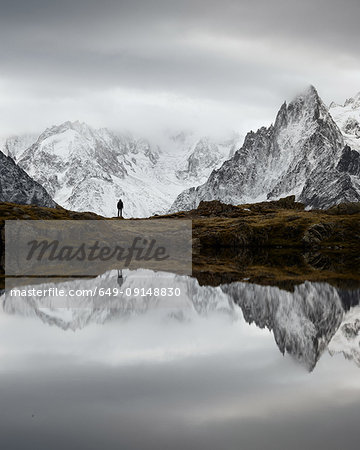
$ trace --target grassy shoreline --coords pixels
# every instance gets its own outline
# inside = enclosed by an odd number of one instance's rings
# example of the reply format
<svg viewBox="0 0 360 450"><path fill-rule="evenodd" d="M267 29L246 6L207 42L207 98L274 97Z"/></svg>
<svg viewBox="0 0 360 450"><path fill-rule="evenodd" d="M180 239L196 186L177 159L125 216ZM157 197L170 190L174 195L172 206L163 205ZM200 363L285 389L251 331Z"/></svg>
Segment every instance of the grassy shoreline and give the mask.
<svg viewBox="0 0 360 450"><path fill-rule="evenodd" d="M194 210L152 217L148 219L192 219L193 237L193 274L201 284L217 285L226 282L243 280L254 283L284 286L287 290L304 281L326 281L341 286L360 286L360 204L343 204L328 210L305 211L302 204L295 202L294 196L276 201L236 206L223 204L217 201L203 202ZM4 254L4 220L120 220L117 218L105 218L94 213L69 211L62 208L44 208L32 205L21 205L9 203L0 203L1 252L2 280L4 276L3 264Z"/></svg>

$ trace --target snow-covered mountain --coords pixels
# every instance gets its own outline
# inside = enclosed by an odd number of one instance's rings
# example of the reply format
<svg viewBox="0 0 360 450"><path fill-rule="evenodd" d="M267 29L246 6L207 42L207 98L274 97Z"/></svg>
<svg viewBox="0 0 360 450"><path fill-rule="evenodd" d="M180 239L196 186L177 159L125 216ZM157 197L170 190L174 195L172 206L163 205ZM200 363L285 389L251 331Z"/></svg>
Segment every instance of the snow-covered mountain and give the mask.
<svg viewBox="0 0 360 450"><path fill-rule="evenodd" d="M29 145L29 138L12 138L6 141L3 147L10 154L15 157L17 162L31 177L44 186L57 203L66 208L78 211L91 211L107 216L115 216L117 199L124 199L124 217L144 217L167 211L178 194L185 188L195 183L204 182L212 170L224 161L237 144L239 137L235 136L227 142L215 143L206 138L197 139L193 136L184 134L170 137L162 144L165 148L142 139L135 138L128 134L118 135L106 129L94 129L84 123L74 122L66 122L58 126L54 126L46 130Z"/></svg>
<svg viewBox="0 0 360 450"><path fill-rule="evenodd" d="M309 370L313 369L341 322L344 313L341 300L335 288L325 283L314 283L306 282L296 287L294 292L285 291L276 287L242 283L233 283L222 288L236 304L240 306L245 320L249 323L254 323L261 328L267 328L273 332L276 343L282 353L289 353L306 366Z"/></svg>
<svg viewBox="0 0 360 450"><path fill-rule="evenodd" d="M128 288L134 294L134 288L143 287L145 291L156 288L179 288L180 296L167 297L157 296L153 293L148 296L135 295L103 296L86 294L82 297L55 297L17 296L6 293L1 297L3 309L6 313L39 318L42 322L68 330L78 330L92 323L104 324L114 319L129 320L134 316L149 315L149 321L154 315L165 320L190 321L197 316L206 317L212 314L224 315L232 321L243 320L260 328L266 328L272 332L277 346L281 352L290 354L310 370L312 370L330 342L335 343L337 334L344 328L342 324L348 321L341 293L330 284L306 282L294 288L294 292L285 291L276 287L237 282L216 287L208 286L200 286L195 278L168 273L145 270L132 271L124 270L120 279L116 271L110 271L94 279L47 283L41 286L43 289L56 288L66 291L81 289L88 291L101 288L108 290L118 289L125 293ZM350 347L342 342L336 346L337 351L347 352ZM360 328L355 320L357 337ZM354 305L359 303L360 298L356 298Z"/></svg>
<svg viewBox="0 0 360 450"><path fill-rule="evenodd" d="M329 110L332 116L342 132L344 136L345 141L351 148L355 150L360 151L360 92L352 98L347 99L343 105L339 105L333 102L330 106Z"/></svg>
<svg viewBox="0 0 360 450"><path fill-rule="evenodd" d="M223 314L233 319L237 317L233 302L219 287L200 286L195 278L162 272L154 272L143 268L135 271L125 270L121 271L121 278L116 270L111 271L92 279L74 280L62 282L52 282L41 285L42 289L57 288L69 293L69 289L92 291L96 288L98 294L101 289L113 291L115 289L125 292L130 289L131 295L87 295L75 297L55 297L17 296L6 293L1 297L3 309L6 313L40 318L43 322L60 327L65 330L78 330L92 323L104 324L109 321L120 318L124 320L136 316L148 314L159 314L162 318L179 321L190 320L195 316L206 316L210 314ZM160 289L177 288L180 292L179 296L167 296L155 295L154 288ZM146 296L134 295L134 290L141 288L152 293Z"/></svg>
<svg viewBox="0 0 360 450"><path fill-rule="evenodd" d="M346 359L354 361L360 368L360 307L358 304L360 301L360 291L356 291L357 299L357 306L352 307L344 316L341 324L328 346L329 353L332 355L339 353L343 354Z"/></svg>
<svg viewBox="0 0 360 450"><path fill-rule="evenodd" d="M357 124L353 121L343 120L347 112L336 116L339 124L342 128L344 136L314 87L310 86L307 90L288 104L286 102L282 105L274 123L268 128L264 127L255 132L248 133L242 147L218 169L214 169L204 184L186 190L179 195L172 206L171 211L186 210L197 207L201 200L219 200L225 203L239 204L274 199L295 194L296 199L311 207L325 208L346 201L360 201L360 179L358 147L349 148L357 139ZM359 112L358 97L347 102L345 109L354 113L354 118Z"/></svg>
<svg viewBox="0 0 360 450"><path fill-rule="evenodd" d="M56 207L56 203L52 199L44 187L35 181L22 169L17 165L11 157L6 155L0 151L0 202L10 202L22 204L33 204L45 207Z"/></svg>
<svg viewBox="0 0 360 450"><path fill-rule="evenodd" d="M145 217L170 211L187 210L197 207L200 201L217 199L225 203L239 204L275 199L294 194L296 198L311 207L325 208L346 201L360 201L360 94L347 100L344 105L331 104L329 109L324 105L315 88L311 87L288 104L283 103L273 125L248 133L241 148L242 139L237 134L222 142L185 133L165 137L159 144L125 134L120 135L105 129L94 129L85 124L77 122L68 122L49 128L37 138L31 135L9 138L1 146L4 153L10 155L31 177L45 188L57 203L66 208L78 211L91 211L107 216L115 216L117 198L124 199L124 217Z"/></svg>

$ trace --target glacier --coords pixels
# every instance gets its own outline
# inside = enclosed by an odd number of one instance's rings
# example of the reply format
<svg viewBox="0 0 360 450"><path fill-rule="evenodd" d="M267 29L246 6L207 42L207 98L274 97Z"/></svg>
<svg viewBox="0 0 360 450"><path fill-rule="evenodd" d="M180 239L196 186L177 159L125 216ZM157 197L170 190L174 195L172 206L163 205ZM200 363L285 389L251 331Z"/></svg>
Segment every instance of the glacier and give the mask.
<svg viewBox="0 0 360 450"><path fill-rule="evenodd" d="M108 217L116 216L116 202L121 197L124 203L124 217L145 217L164 213L168 210L178 194L186 187L198 182L204 182L212 170L217 167L235 151L240 141L239 135L235 134L222 141L215 142L206 137L199 137L189 133L181 133L174 135L166 135L162 141L162 147L142 138L136 138L129 133L117 134L105 128L95 129L84 123L68 121L60 125L48 128L36 138L29 136L8 138L2 145L3 152L12 156L20 167L45 188L56 202L64 208L81 212L90 211Z"/></svg>

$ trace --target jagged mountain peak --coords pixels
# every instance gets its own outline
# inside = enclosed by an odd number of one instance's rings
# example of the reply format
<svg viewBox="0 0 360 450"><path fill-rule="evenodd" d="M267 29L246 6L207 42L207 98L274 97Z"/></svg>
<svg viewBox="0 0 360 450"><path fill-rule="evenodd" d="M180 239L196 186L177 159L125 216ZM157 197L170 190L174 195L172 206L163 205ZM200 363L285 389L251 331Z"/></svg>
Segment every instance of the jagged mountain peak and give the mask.
<svg viewBox="0 0 360 450"><path fill-rule="evenodd" d="M322 100L314 86L311 85L296 96L288 103L285 101L282 105L277 116L275 123L275 128L293 123L299 123L306 120L310 121L319 120L328 120L332 121L331 117L326 106Z"/></svg>
<svg viewBox="0 0 360 450"><path fill-rule="evenodd" d="M102 137L107 136L112 138L114 137L110 131L105 128L100 129L96 129L92 127L84 122L76 121L65 121L63 123L49 127L42 133L40 135L37 141L41 142L50 137L56 135L60 135L68 132L69 139L71 135L73 138L78 137L89 139Z"/></svg>
<svg viewBox="0 0 360 450"><path fill-rule="evenodd" d="M314 86L310 85L296 95L288 102L289 106L298 104L302 106L313 107L324 104L323 103L321 97L320 97L318 92ZM284 103L287 104L286 100Z"/></svg>
<svg viewBox="0 0 360 450"><path fill-rule="evenodd" d="M359 92L353 97L351 97L346 100L344 104L344 107L351 105L354 109L360 107L360 92Z"/></svg>
<svg viewBox="0 0 360 450"><path fill-rule="evenodd" d="M45 130L45 133L50 131L57 132L62 131L60 130L72 129L81 132L85 130L89 130L93 128L84 122L82 122L78 120L74 121L68 121L70 120L63 122L60 124L55 124L49 127Z"/></svg>
<svg viewBox="0 0 360 450"><path fill-rule="evenodd" d="M322 101L317 90L314 86L310 84L307 87L297 94L291 102L301 101L308 102L322 102Z"/></svg>
<svg viewBox="0 0 360 450"><path fill-rule="evenodd" d="M257 131L248 133L242 147L218 169L213 171L204 184L187 190L180 194L172 206L171 211L183 210L196 208L201 200L219 200L225 203L237 204L271 200L290 195L295 195L297 199L312 207L327 207L345 200L358 201L360 194L357 181L348 173L337 171L337 165L341 158L345 145L344 138L314 86L310 86L288 103L283 103L276 117L274 124L269 127L262 127Z"/></svg>

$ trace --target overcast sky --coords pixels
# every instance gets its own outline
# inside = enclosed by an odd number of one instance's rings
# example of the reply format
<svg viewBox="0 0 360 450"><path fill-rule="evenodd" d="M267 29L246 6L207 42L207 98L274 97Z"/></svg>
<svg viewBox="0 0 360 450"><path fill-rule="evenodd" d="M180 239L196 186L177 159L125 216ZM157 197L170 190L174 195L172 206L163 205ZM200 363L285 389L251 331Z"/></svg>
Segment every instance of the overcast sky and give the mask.
<svg viewBox="0 0 360 450"><path fill-rule="evenodd" d="M21 0L0 0L0 135L40 131L48 126L68 120L81 120L93 125L148 134L164 129L195 129L202 133L219 133L233 130L244 131L271 123L282 101L290 98L310 83L315 85L326 103L333 100L341 102L360 91L359 25L360 13L360 0L181 0Z"/></svg>

